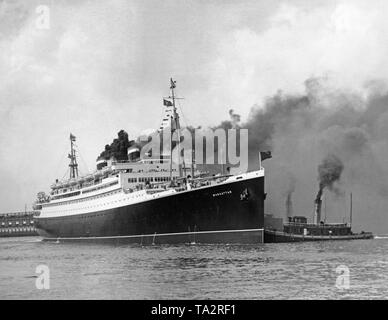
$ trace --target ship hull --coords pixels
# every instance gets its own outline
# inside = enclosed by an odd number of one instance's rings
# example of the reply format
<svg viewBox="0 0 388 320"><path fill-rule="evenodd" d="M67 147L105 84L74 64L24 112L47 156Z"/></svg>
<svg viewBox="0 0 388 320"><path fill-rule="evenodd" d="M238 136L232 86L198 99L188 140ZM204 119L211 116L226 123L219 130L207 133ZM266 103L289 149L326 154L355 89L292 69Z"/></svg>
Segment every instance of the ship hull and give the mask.
<svg viewBox="0 0 388 320"><path fill-rule="evenodd" d="M90 241L98 240L140 243L144 244L155 243L262 243L264 239L264 175L253 178L182 192L161 198L120 207L89 213L56 217L47 217L41 216L36 218L36 227L39 234L46 240Z"/></svg>
<svg viewBox="0 0 388 320"><path fill-rule="evenodd" d="M264 243L278 243L293 242L316 241L350 240L365 239L373 239L373 234L368 232L369 233L361 233L357 234L329 236L330 235L306 235L287 233L280 231L269 230L265 230L264 235Z"/></svg>

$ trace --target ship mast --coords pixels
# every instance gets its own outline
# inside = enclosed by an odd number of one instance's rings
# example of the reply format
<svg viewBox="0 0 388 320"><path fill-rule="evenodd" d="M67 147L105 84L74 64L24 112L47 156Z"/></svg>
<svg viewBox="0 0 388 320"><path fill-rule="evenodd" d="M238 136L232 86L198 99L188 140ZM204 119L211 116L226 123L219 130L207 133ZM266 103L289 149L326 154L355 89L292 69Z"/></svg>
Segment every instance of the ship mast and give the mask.
<svg viewBox="0 0 388 320"><path fill-rule="evenodd" d="M78 166L76 156L76 152L74 146L74 142L76 141L76 137L70 133L71 152L72 153L68 154L68 158L70 159L70 165L69 163L70 171L70 179L74 179L78 177Z"/></svg>
<svg viewBox="0 0 388 320"><path fill-rule="evenodd" d="M174 82L172 78L170 78L170 86L171 94L170 98L172 99L173 109L173 115L171 119L171 123L170 148L170 181L172 181L172 157L173 145L172 147L173 135L175 130L177 131L178 139L177 143L178 145L178 166L179 168L180 160L180 155L181 151L180 146L180 129L179 116L177 112L176 105L176 98L174 89L176 88L176 82L175 80ZM186 176L185 169L184 167L184 176Z"/></svg>
<svg viewBox="0 0 388 320"><path fill-rule="evenodd" d="M350 193L350 227L352 226L352 222L353 206L352 197L352 193Z"/></svg>

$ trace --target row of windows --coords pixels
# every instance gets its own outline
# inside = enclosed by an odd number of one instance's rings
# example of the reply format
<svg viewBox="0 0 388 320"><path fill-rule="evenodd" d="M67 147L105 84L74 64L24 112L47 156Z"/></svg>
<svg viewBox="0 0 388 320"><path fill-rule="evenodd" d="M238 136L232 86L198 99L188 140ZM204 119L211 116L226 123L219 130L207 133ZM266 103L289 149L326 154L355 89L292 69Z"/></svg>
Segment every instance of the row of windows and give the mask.
<svg viewBox="0 0 388 320"><path fill-rule="evenodd" d="M171 170L168 168L159 168L159 166L156 167L158 168L152 168L148 170L141 169L134 171L133 168L126 169L125 172L128 173L140 173L149 172L147 173L154 172L168 172ZM173 172L177 171L174 167L172 170ZM151 164L153 163L151 162L150 162ZM162 161L161 163L163 163Z"/></svg>
<svg viewBox="0 0 388 320"><path fill-rule="evenodd" d="M75 196L80 194L80 191L78 191L76 192L70 193L58 196L53 197L53 200L57 200L58 199L70 197Z"/></svg>
<svg viewBox="0 0 388 320"><path fill-rule="evenodd" d="M33 224L35 222L32 220L30 221L19 221L21 222L17 221L9 221L8 223L6 222L2 222L1 225L3 227L7 225L12 226L13 224L17 226L20 224L21 225Z"/></svg>
<svg viewBox="0 0 388 320"><path fill-rule="evenodd" d="M54 203L45 205L45 207L56 206L61 205L65 205L83 202L86 201L93 200L98 198L102 198L116 193L120 193L122 189L118 189L113 191L107 192L93 196L83 198L74 200L57 203Z"/></svg>
<svg viewBox="0 0 388 320"><path fill-rule="evenodd" d="M60 194L67 193L65 192L70 191L84 187L84 188L92 186L98 184L100 184L102 180L96 180L96 181L89 183L81 184L76 186L72 188L69 188L61 189L62 192ZM118 183L118 181L107 184L98 187L83 191L83 193L87 193L101 189L107 187L114 185ZM79 194L80 191L77 192L79 193L76 192L61 196L54 196L53 199L53 200L72 196ZM59 194L59 189L51 192L51 195L53 195Z"/></svg>
<svg viewBox="0 0 388 320"><path fill-rule="evenodd" d="M106 216L108 214L104 213L97 213L99 214L94 214L82 216L81 215L80 219L86 219L94 217L102 216Z"/></svg>
<svg viewBox="0 0 388 320"><path fill-rule="evenodd" d="M35 231L35 228L33 227L27 227L23 228L12 228L0 229L0 232L3 233L20 232L25 232L29 231L30 232Z"/></svg>
<svg viewBox="0 0 388 320"><path fill-rule="evenodd" d="M101 186L87 190L85 190L82 192L83 194L92 192L98 190L112 186L118 184L118 181L115 181L108 184L105 184Z"/></svg>
<svg viewBox="0 0 388 320"><path fill-rule="evenodd" d="M111 205L115 203L119 203L120 202L129 200L131 198L123 198L121 199L112 201L104 203L96 204L98 205L93 205L85 207L78 207L73 209L61 210L57 212L69 212L81 210L97 208L103 206ZM142 194L138 194L134 196L131 197L134 198L140 198L145 196ZM155 195L152 197L155 198Z"/></svg>
<svg viewBox="0 0 388 320"><path fill-rule="evenodd" d="M155 180L155 182L165 182L170 181L170 178L168 177L156 177Z"/></svg>
<svg viewBox="0 0 388 320"><path fill-rule="evenodd" d="M6 213L0 214L0 219L4 218L13 217L30 217L34 215L35 213L34 211L30 212L28 211L26 212L22 211L24 212L20 212Z"/></svg>
<svg viewBox="0 0 388 320"><path fill-rule="evenodd" d="M140 177L137 181L137 178L128 178L128 183L145 182L165 182L170 181L170 178L168 177Z"/></svg>

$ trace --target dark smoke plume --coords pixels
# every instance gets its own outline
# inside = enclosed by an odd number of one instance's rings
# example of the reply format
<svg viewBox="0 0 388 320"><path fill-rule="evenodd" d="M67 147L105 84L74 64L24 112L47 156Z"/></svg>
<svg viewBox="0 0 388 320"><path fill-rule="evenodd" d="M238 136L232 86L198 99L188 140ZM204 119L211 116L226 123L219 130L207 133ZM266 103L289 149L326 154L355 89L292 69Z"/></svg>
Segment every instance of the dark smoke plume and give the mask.
<svg viewBox="0 0 388 320"><path fill-rule="evenodd" d="M98 160L102 159L107 160L111 159L118 160L128 160L128 156L127 152L128 148L134 144L133 140L129 141L127 132L123 131L125 130L121 130L117 133L118 137L114 139L112 143L110 144L105 145L105 149L100 154L97 159Z"/></svg>
<svg viewBox="0 0 388 320"><path fill-rule="evenodd" d="M322 162L318 167L318 173L319 189L316 200L322 199L321 198L324 188L328 188L329 190L333 190L335 182L339 181L342 172L344 168L342 161L336 156L332 154L330 154L324 158Z"/></svg>
<svg viewBox="0 0 388 320"><path fill-rule="evenodd" d="M290 217L293 216L293 205L292 196L295 191L296 185L296 180L294 176L290 174L288 178L288 186L286 192L286 217Z"/></svg>
<svg viewBox="0 0 388 320"><path fill-rule="evenodd" d="M321 168L323 186L334 192L335 195L327 194L327 214L332 222L341 222L348 213L347 197L338 197L335 180L341 178L341 192L353 193L353 223L355 230L370 230L375 232L388 233L388 221L386 211L388 204L388 133L388 89L381 86L377 89L368 87L362 94L331 88L324 79L310 79L305 82L305 93L290 95L279 92L265 100L263 104L253 106L248 120L239 127L249 129L249 170L257 170L257 152L268 150L272 152L272 158L264 163L266 171L266 189L268 194L265 206L266 213L282 216L284 211L284 204L290 193L288 184L290 173L295 179L295 191L291 192L295 214L311 217L313 210L312 200L315 196L314 185L317 178L317 166L325 159ZM327 167L332 168L334 172L328 171ZM335 155L327 159L326 155ZM220 126L227 127L225 122Z"/></svg>

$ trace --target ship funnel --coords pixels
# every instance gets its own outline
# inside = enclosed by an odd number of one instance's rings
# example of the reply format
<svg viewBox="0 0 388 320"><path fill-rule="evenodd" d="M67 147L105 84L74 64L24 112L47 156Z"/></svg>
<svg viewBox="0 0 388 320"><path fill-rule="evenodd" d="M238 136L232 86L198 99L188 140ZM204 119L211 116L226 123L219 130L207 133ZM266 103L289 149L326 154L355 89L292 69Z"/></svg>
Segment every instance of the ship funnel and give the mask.
<svg viewBox="0 0 388 320"><path fill-rule="evenodd" d="M322 201L321 197L322 197L323 188L320 188L316 197L315 202L314 222L314 224L319 225L321 221L321 209Z"/></svg>
<svg viewBox="0 0 388 320"><path fill-rule="evenodd" d="M286 211L287 219L293 216L293 207L292 198L292 194L290 191L287 196L286 203Z"/></svg>

